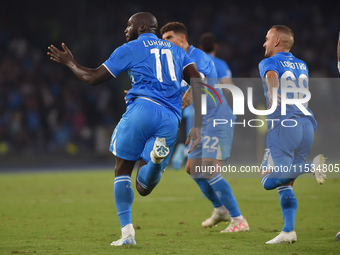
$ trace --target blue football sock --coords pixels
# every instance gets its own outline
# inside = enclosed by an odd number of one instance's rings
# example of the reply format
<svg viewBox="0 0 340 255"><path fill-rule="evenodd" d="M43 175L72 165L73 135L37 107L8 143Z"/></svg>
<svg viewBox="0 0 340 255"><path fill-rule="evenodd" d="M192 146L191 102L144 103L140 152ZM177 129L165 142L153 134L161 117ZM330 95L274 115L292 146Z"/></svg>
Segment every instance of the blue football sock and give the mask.
<svg viewBox="0 0 340 255"><path fill-rule="evenodd" d="M214 190L221 202L227 209L230 213L231 217L234 218L242 215L239 209L238 205L234 196L231 188L227 181L225 180L221 174L218 174L212 178L208 180L208 182Z"/></svg>
<svg viewBox="0 0 340 255"><path fill-rule="evenodd" d="M153 189L159 182L161 178L162 172L163 167L164 167L162 163L158 164L153 163L153 161L149 159L149 162L140 169L138 173L137 180L140 185L145 189Z"/></svg>
<svg viewBox="0 0 340 255"><path fill-rule="evenodd" d="M307 173L311 173L311 165L312 161L310 161L310 162L298 164L293 164L295 165L279 168L283 171L274 171L262 177L261 182L263 186L266 190L269 190L274 189L283 185L289 184L291 182L296 179L299 175Z"/></svg>
<svg viewBox="0 0 340 255"><path fill-rule="evenodd" d="M194 175L190 175L190 176L197 184L201 190L204 195L210 200L214 208L216 208L222 206L222 204L218 197L217 196L214 190L210 185L204 176L203 172L198 174Z"/></svg>
<svg viewBox="0 0 340 255"><path fill-rule="evenodd" d="M281 209L284 222L284 225L282 231L287 232L294 230L297 207L297 204L298 206L297 200L293 191L293 187L291 186L282 186L278 188L277 189L280 197Z"/></svg>
<svg viewBox="0 0 340 255"><path fill-rule="evenodd" d="M115 201L119 219L120 220L121 228L130 223L132 223L131 218L131 207L134 197L134 193L131 184L131 177L127 175L120 175L122 176L117 176L115 177L114 186L114 193Z"/></svg>

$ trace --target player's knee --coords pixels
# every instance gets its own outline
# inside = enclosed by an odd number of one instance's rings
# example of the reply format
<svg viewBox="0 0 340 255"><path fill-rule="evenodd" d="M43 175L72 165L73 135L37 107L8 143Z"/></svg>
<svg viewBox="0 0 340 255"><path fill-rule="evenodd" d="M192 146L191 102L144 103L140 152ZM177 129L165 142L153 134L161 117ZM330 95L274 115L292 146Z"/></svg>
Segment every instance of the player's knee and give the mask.
<svg viewBox="0 0 340 255"><path fill-rule="evenodd" d="M265 175L265 176L261 178L261 183L264 189L269 190L275 189L278 186L274 185L273 186L273 181L272 179Z"/></svg>
<svg viewBox="0 0 340 255"><path fill-rule="evenodd" d="M190 166L186 165L186 171L190 176Z"/></svg>
<svg viewBox="0 0 340 255"><path fill-rule="evenodd" d="M152 188L151 190L145 189L137 182L136 183L136 188L138 192L141 196L146 196L148 195L152 192Z"/></svg>

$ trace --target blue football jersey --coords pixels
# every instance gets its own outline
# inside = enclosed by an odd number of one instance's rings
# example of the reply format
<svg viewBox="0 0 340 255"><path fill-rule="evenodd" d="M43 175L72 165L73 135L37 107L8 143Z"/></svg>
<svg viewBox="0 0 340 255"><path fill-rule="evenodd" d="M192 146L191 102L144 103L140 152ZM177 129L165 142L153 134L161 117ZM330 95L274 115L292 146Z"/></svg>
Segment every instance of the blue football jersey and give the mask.
<svg viewBox="0 0 340 255"><path fill-rule="evenodd" d="M226 78L231 78L232 76L231 70L230 69L227 63L223 60L217 57L210 54L206 54L213 60L217 73L219 79Z"/></svg>
<svg viewBox="0 0 340 255"><path fill-rule="evenodd" d="M179 119L181 119L182 90L181 88L182 72L185 67L193 62L183 49L167 41L159 39L156 35L149 33L139 35L138 39L129 42L117 48L103 64L114 77L126 70L132 82L132 87L126 97L127 104L131 103L136 97L145 97L154 100L162 105L171 109L175 112Z"/></svg>
<svg viewBox="0 0 340 255"><path fill-rule="evenodd" d="M308 78L309 80L308 68L305 62L295 57L289 52L278 52L273 56L262 60L259 64L259 70L262 81L268 109L268 88L264 80L267 71L274 71L278 74L279 80L279 87L278 92L281 96L281 90L282 86L290 87L303 88L303 87L308 89ZM286 115L281 115L281 105L277 107L275 111L266 118L271 119L278 119L280 120L292 118L297 118L305 116L309 118L312 122L315 130L317 125L316 121L314 118L313 114L309 108L307 108L308 104L304 105L307 109L312 115L306 115L295 105L286 105ZM296 93L287 93L287 98L295 99L300 98L306 96L302 93ZM269 121L268 124L268 129L273 124ZM275 121L274 126L280 123Z"/></svg>
<svg viewBox="0 0 340 255"><path fill-rule="evenodd" d="M219 83L217 74L216 69L212 60L208 55L201 50L194 47L190 45L188 52L189 57L194 61L196 65L199 72L205 75L206 78L208 78L208 85L214 88L217 93L217 95L212 91L208 88L206 88L211 94L214 98L214 99L209 95L207 95L207 114L203 116L203 120L205 124L209 118L216 119L226 119L230 121L230 119L234 119L236 118L228 104L223 94L223 90L219 88L215 88L215 85Z"/></svg>

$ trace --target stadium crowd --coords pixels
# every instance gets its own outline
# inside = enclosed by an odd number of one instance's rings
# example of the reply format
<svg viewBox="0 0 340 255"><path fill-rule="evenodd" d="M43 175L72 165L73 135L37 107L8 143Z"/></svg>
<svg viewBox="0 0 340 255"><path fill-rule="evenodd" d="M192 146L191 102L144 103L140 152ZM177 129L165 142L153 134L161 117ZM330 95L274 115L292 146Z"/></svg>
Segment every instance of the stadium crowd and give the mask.
<svg viewBox="0 0 340 255"><path fill-rule="evenodd" d="M217 5L210 3L193 4L189 2L176 3L157 5L151 3L110 3L101 0L93 1L77 1L62 1L56 6L50 1L31 1L21 3L21 7L17 9L15 1L5 3L6 7L0 10L0 153L39 155L47 153L74 152L78 150L85 152L92 152L101 147L98 143L103 130L108 130L109 136L125 109L123 89L129 89L130 85L128 77L123 75L109 81L107 85L92 87L76 78L71 71L51 61L46 54L48 46L52 44L60 47L61 42L65 42L82 65L96 68L107 59L115 48L125 42L123 31L130 15L138 11L149 11L157 15L160 27L170 21L177 20L183 22L188 27L190 43L197 46L199 36L205 32L213 32L218 40L219 46L217 56L227 61L235 78L259 78L258 64L263 58L264 51L263 44L266 31L274 24L284 24L292 28L296 33L293 54L307 62L310 69L310 77L338 77L336 53L336 45L340 21L336 7L311 3L307 5L297 2L273 11L267 5L259 3L250 3L246 8L236 3L221 3ZM340 91L332 86L325 85L318 95L320 102L333 102L340 109L336 96ZM120 102L120 107L113 107L114 103ZM15 14L7 11L16 8ZM318 109L313 108L314 113L318 114Z"/></svg>

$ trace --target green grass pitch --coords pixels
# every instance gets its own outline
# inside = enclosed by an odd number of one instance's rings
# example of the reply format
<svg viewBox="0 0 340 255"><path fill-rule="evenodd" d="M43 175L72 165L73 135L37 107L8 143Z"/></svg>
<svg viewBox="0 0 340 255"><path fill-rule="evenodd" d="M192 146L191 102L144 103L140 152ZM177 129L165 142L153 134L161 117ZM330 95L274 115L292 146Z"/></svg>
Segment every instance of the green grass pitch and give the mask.
<svg viewBox="0 0 340 255"><path fill-rule="evenodd" d="M132 216L136 231L137 246L113 247L108 244L120 238L120 229L115 207L113 192L114 172L106 170L90 171L55 172L20 174L0 174L0 254L172 254L295 254L340 254L340 242L334 241L334 236L340 229L340 179L328 179L324 185L318 185L315 179L307 178L298 179L293 187L299 202L296 223L298 242L294 244L266 245L264 243L277 235L283 224L277 190L266 191L262 188L259 178L230 178L224 174L232 188L242 213L247 218L251 231L240 233L218 233L228 225L221 223L216 227L205 229L201 227L201 222L211 215L212 207L208 200L202 196L197 185L183 170L177 171L169 169L164 174L160 183L149 197L141 197L136 191L132 211ZM133 174L133 184L136 179Z"/></svg>

